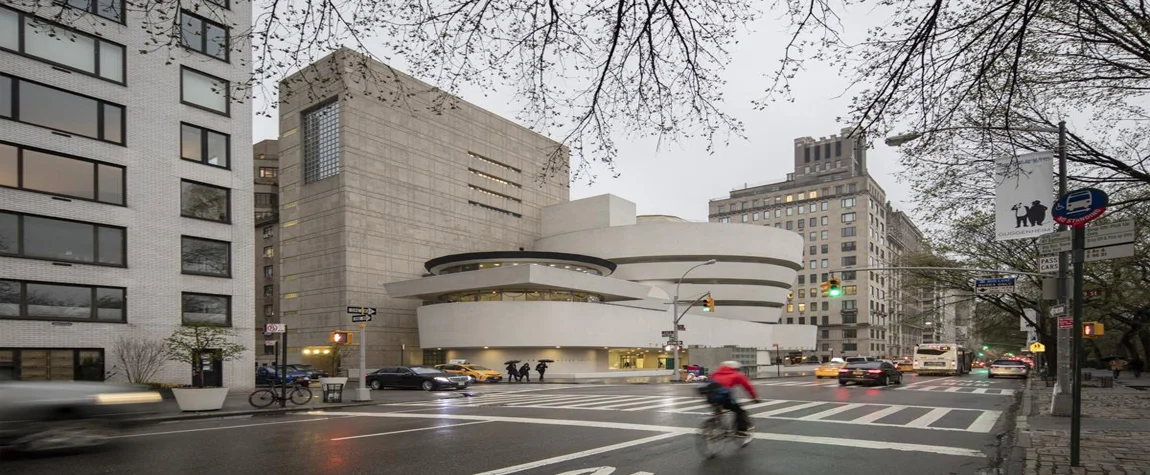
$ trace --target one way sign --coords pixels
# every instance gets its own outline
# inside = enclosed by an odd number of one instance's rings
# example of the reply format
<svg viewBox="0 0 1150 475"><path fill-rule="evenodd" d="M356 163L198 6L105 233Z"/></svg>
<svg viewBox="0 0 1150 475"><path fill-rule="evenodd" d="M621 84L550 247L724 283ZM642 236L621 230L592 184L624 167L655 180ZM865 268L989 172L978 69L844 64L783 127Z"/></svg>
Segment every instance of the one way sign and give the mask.
<svg viewBox="0 0 1150 475"><path fill-rule="evenodd" d="M368 307L359 307L347 306L347 314L362 315L374 315L378 312L376 308Z"/></svg>

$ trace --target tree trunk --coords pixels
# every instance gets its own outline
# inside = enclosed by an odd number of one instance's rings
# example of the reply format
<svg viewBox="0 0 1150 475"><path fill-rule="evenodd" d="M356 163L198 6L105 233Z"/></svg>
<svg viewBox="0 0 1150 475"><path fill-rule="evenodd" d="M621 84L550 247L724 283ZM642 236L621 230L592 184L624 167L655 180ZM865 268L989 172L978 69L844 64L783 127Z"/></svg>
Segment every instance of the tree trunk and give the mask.
<svg viewBox="0 0 1150 475"><path fill-rule="evenodd" d="M1125 331L1124 332L1120 341L1121 346L1126 350L1125 355L1128 359L1137 356L1138 352L1133 340L1137 333L1141 328L1140 324L1139 326L1132 327Z"/></svg>

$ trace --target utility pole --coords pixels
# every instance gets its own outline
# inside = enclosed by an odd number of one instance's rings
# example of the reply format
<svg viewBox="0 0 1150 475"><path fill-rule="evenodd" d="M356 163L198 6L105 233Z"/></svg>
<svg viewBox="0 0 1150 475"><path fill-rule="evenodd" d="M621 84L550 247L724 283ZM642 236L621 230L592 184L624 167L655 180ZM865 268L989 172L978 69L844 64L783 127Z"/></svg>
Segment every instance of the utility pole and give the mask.
<svg viewBox="0 0 1150 475"><path fill-rule="evenodd" d="M679 292L682 280L693 270L701 266L714 264L718 261L711 259L702 263L696 265L688 269L677 281L675 293L673 297L673 304L672 327L674 344L673 353L674 366L672 376L681 375L679 371L682 365L680 361L679 328L678 322L680 318L678 310Z"/></svg>
<svg viewBox="0 0 1150 475"><path fill-rule="evenodd" d="M1057 332L1057 390L1052 402L1052 413L1057 416L1064 416L1071 415L1073 402L1071 373L1073 368L1072 356L1078 348L1073 340L1073 329L1065 329L1059 328ZM1058 199L1066 194L1068 185L1067 166L1066 125L1064 120L1059 122L1058 132L1059 182ZM1057 293L1057 305L1065 311L1067 307L1069 291L1068 267L1068 252L1059 252L1059 263L1056 281ZM1068 227L1062 223L1058 227L1059 232L1065 231ZM1055 319L1062 315L1054 315Z"/></svg>
<svg viewBox="0 0 1150 475"><path fill-rule="evenodd" d="M359 387L356 389L355 402L372 401L370 389L367 384L366 357L366 323L360 323L359 359L360 379Z"/></svg>

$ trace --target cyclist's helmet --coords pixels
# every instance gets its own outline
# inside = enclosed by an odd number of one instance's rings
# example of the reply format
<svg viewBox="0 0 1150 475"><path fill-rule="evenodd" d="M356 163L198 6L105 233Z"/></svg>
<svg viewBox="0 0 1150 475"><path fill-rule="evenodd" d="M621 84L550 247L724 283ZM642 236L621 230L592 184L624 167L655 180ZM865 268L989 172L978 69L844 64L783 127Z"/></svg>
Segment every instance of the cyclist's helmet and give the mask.
<svg viewBox="0 0 1150 475"><path fill-rule="evenodd" d="M737 371L741 369L741 365L739 362L735 361L725 361L720 364L720 367L727 367Z"/></svg>

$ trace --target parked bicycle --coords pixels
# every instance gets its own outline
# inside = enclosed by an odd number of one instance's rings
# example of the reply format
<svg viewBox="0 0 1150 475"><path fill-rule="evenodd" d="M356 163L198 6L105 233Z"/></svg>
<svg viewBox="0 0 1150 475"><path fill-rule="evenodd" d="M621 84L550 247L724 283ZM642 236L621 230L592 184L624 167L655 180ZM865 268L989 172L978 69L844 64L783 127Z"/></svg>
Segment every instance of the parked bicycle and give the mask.
<svg viewBox="0 0 1150 475"><path fill-rule="evenodd" d="M309 389L305 388L297 382L294 382L288 386L286 393L286 397L281 397L279 387L273 386L269 388L260 388L253 392L249 397L249 402L253 407L260 408L265 408L277 402L283 402L290 401L294 404L299 405L307 404L312 399L313 395Z"/></svg>
<svg viewBox="0 0 1150 475"><path fill-rule="evenodd" d="M753 438L749 435L745 436L738 435L737 426L734 413L716 406L711 416L704 420L699 429L697 439L697 447L702 455L707 458L712 458L721 453L728 441L738 441L740 448L749 444Z"/></svg>

